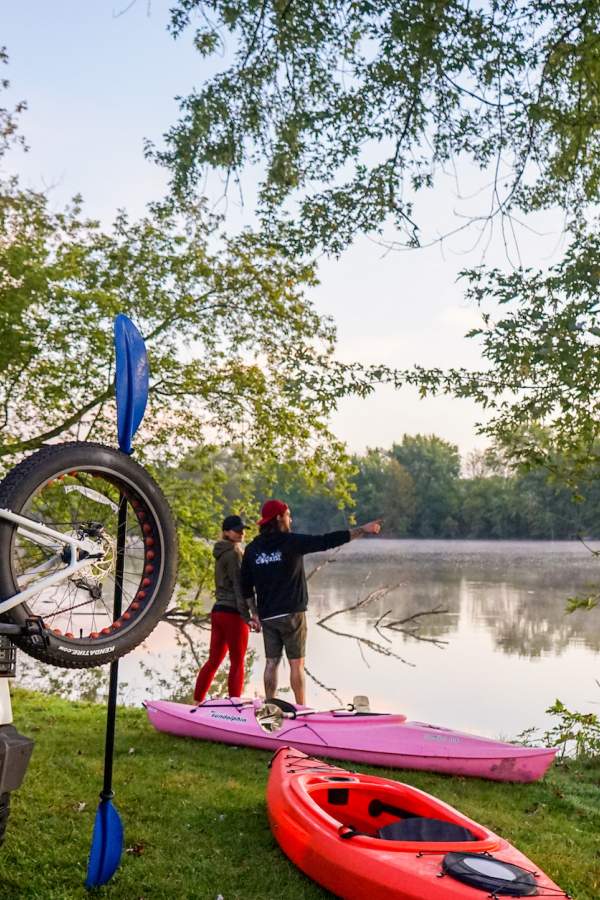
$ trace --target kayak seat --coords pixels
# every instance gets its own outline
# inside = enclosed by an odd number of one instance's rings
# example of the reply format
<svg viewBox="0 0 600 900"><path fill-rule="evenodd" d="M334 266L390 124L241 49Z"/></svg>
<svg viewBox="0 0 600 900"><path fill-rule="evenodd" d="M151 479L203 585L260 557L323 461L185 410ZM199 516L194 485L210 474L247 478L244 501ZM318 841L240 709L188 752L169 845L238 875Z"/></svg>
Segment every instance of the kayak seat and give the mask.
<svg viewBox="0 0 600 900"><path fill-rule="evenodd" d="M380 839L398 841L447 842L455 842L474 841L478 839L468 829L458 824L439 819L413 816L390 823L378 830L377 835Z"/></svg>

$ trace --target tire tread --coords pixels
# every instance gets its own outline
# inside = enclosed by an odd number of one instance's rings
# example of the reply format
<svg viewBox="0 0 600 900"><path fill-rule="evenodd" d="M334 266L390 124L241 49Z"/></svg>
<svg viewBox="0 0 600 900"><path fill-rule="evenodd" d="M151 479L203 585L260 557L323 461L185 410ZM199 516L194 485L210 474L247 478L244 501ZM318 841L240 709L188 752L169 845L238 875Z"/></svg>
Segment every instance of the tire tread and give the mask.
<svg viewBox="0 0 600 900"><path fill-rule="evenodd" d="M55 459L57 470L63 457L80 452L86 454L91 450L112 454L116 464L128 471L128 477L150 489L157 506L157 513L165 538L165 564L162 582L156 593L151 606L135 626L113 637L114 651L89 657L74 657L60 652L55 646L61 642L56 636L50 636L50 646L46 648L35 646L26 638L14 638L14 643L27 654L43 662L66 668L93 668L113 661L131 651L147 637L158 623L167 607L175 585L177 565L167 558L171 547L176 559L177 549L176 526L168 503L161 489L141 465L120 451L96 442L68 442L54 445L46 445L13 468L0 483L0 508L13 509L15 498L25 491L29 481L35 477L37 472ZM15 585L7 585L12 579L9 566L0 566L0 596L11 596L15 590ZM0 520L0 551L14 528L9 522ZM4 614L5 620L22 622L19 615L20 606Z"/></svg>

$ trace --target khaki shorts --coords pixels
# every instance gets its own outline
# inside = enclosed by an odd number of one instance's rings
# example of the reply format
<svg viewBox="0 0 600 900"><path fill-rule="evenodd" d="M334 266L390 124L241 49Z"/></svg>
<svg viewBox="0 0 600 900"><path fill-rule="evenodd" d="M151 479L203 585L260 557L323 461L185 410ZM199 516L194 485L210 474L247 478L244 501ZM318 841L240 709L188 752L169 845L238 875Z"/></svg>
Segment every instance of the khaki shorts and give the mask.
<svg viewBox="0 0 600 900"><path fill-rule="evenodd" d="M265 650L265 654L268 659L279 659L282 655L284 647L288 660L305 658L307 630L306 616L305 611L262 621L262 627Z"/></svg>

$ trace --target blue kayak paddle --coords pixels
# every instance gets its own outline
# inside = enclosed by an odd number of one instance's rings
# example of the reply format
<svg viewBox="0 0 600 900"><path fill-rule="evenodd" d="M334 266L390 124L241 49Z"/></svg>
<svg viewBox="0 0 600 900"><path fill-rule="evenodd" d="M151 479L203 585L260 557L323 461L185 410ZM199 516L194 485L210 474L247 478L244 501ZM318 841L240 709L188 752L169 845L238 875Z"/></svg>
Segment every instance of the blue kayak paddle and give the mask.
<svg viewBox="0 0 600 900"><path fill-rule="evenodd" d="M132 439L143 418L148 398L149 374L147 355L143 338L135 326L127 316L120 314L115 317L114 335L116 358L116 371L115 382L117 409L117 421L118 441L120 450L128 454L132 453Z"/></svg>
<svg viewBox="0 0 600 900"><path fill-rule="evenodd" d="M89 889L106 884L119 866L124 846L124 833L121 819L113 804L112 778L118 685L118 659L110 665L109 689L105 745L104 780L95 820L85 885ZM148 362L143 338L129 318L121 314L116 317L114 328L116 359L116 388L118 441L120 450L128 454L132 452L132 439L144 415L148 394ZM119 502L116 553L113 622L121 616L127 514L127 497L121 493Z"/></svg>

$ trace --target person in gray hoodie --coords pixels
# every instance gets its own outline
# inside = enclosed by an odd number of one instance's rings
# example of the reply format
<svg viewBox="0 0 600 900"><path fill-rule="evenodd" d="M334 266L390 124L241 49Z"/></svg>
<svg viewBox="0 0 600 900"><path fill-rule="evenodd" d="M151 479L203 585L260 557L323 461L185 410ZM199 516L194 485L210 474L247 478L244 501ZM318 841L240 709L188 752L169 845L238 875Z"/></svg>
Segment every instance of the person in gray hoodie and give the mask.
<svg viewBox="0 0 600 900"><path fill-rule="evenodd" d="M246 525L238 515L230 515L224 519L222 527L222 539L216 542L213 549L215 560L215 594L216 600L211 612L211 640L208 660L200 670L197 677L193 697L199 704L204 700L216 673L225 656L229 651L230 667L228 681L229 697L241 697L244 681L244 664L250 624L255 630L257 619L249 613L248 606L242 597L240 571L243 552L241 545Z"/></svg>

